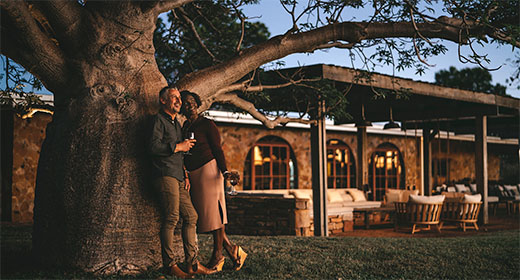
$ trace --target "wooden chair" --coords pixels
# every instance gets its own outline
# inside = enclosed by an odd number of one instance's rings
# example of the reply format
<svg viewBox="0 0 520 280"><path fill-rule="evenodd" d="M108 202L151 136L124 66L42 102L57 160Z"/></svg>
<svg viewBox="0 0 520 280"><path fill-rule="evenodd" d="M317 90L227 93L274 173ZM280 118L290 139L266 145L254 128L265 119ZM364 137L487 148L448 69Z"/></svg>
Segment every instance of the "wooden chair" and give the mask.
<svg viewBox="0 0 520 280"><path fill-rule="evenodd" d="M395 205L396 210L395 221L395 230L396 232L400 224L411 225L412 227L412 235L416 232L420 231L422 229L417 228L417 225L425 225L426 229L430 229L430 226L435 225L439 234L442 227L442 221L440 220L443 203L442 202L436 203L414 203L410 202L406 203L402 202L396 202Z"/></svg>
<svg viewBox="0 0 520 280"><path fill-rule="evenodd" d="M479 230L477 223L480 210L482 202L473 203L469 202L445 202L442 211L441 220L444 222L451 222L458 223L465 232L466 230L466 224L472 224L475 230Z"/></svg>

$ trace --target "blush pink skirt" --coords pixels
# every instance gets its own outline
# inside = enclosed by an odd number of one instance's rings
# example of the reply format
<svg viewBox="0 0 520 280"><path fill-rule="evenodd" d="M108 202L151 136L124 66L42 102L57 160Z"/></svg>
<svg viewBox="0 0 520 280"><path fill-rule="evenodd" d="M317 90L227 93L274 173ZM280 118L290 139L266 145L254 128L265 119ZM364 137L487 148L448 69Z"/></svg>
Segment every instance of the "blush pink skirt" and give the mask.
<svg viewBox="0 0 520 280"><path fill-rule="evenodd" d="M191 187L190 192L193 204L198 214L197 230L202 233L212 231L221 228L228 223L227 217L224 188L224 177L218 168L215 158L198 169L191 171L189 176L190 178Z"/></svg>

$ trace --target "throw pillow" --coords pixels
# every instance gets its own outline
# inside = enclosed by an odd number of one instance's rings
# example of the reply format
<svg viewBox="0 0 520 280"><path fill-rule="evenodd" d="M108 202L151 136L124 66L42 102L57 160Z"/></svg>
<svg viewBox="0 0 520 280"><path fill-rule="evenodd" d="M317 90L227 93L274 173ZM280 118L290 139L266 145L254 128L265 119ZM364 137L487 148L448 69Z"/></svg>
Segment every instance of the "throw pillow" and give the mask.
<svg viewBox="0 0 520 280"><path fill-rule="evenodd" d="M341 196L340 192L344 192L344 190L340 190L330 189L331 190L327 190L327 194L328 202L332 203L339 202L343 202L343 200Z"/></svg>
<svg viewBox="0 0 520 280"><path fill-rule="evenodd" d="M457 192L465 192L466 189L464 184L455 184L455 188Z"/></svg>
<svg viewBox="0 0 520 280"><path fill-rule="evenodd" d="M464 196L463 202L473 203L477 203L481 201L482 197L481 194L470 195L466 194Z"/></svg>
<svg viewBox="0 0 520 280"><path fill-rule="evenodd" d="M472 193L476 193L477 192L477 188L476 184L470 184L470 188Z"/></svg>
<svg viewBox="0 0 520 280"><path fill-rule="evenodd" d="M413 195L414 194L410 195L409 200L410 203L420 203L424 204L435 203L440 203L444 201L445 197L444 195L427 196Z"/></svg>
<svg viewBox="0 0 520 280"><path fill-rule="evenodd" d="M389 206L393 206L395 202L401 202L400 199L400 193L396 192L387 192L385 195L386 201L386 205Z"/></svg>
<svg viewBox="0 0 520 280"><path fill-rule="evenodd" d="M408 202L409 200L409 196L412 195L417 195L419 194L419 190L402 190L400 197L400 201L403 202Z"/></svg>
<svg viewBox="0 0 520 280"><path fill-rule="evenodd" d="M363 191L353 188L347 188L346 190L352 197L354 202L361 201L366 201L366 198Z"/></svg>

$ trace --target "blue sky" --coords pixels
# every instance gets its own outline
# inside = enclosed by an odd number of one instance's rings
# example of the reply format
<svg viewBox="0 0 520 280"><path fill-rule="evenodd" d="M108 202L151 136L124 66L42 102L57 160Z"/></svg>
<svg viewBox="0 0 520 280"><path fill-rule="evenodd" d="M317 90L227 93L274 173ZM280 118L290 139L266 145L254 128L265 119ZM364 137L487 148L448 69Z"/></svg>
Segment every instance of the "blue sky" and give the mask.
<svg viewBox="0 0 520 280"><path fill-rule="evenodd" d="M517 98L520 98L520 91L513 86L509 86L506 80L516 69L511 65L510 60L514 59L515 55L520 56L520 52L517 48L514 52L510 46L494 44L483 47L475 46L478 53L483 54L487 54L491 61L491 63L485 67L492 68L502 67L499 70L491 72L493 79L493 83L499 83L508 87L507 93ZM449 51L445 54L428 59L428 64L435 66L430 68L421 76L417 75L414 68L394 73L390 66L381 67L376 67L375 71L381 73L407 78L420 81L433 82L435 72L454 66L458 69L477 66L472 64L464 64L459 61L457 47L456 43L444 42ZM283 9L277 0L262 0L260 4L248 6L245 9L246 16L259 18L252 18L252 21L261 21L267 25L272 36L285 33L291 26L291 18ZM312 54L296 54L288 56L282 59L287 67L302 66L322 63L350 67L352 66L347 50L334 49L323 51L317 51ZM343 14L343 20L351 20L360 21L367 18L371 10L367 8L357 10L346 10ZM5 78L0 80L0 89L5 89ZM2 60L1 71L4 74L5 66ZM467 47L462 50L464 54L470 53ZM357 68L363 68L359 63L354 65ZM437 14L434 16L439 16L442 14Z"/></svg>
<svg viewBox="0 0 520 280"><path fill-rule="evenodd" d="M514 86L509 86L506 81L516 69L511 65L510 60L514 59L515 55L520 56L520 52L517 48L513 51L511 45L501 45L495 44L482 47L475 44L475 48L479 54L487 54L492 63L485 65L489 70L503 66L498 70L491 72L493 79L492 84L499 83L508 87L507 93L517 98L520 98L520 90ZM442 42L449 50L443 55L430 58L426 62L435 67L429 67L422 76L415 74L415 69L411 68L400 72L393 73L392 67L378 67L374 70L380 73L402 77L420 81L431 82L435 80L434 75L437 71L454 66L458 69L469 67L477 67L477 65L471 64L464 64L459 61L457 44L449 42ZM264 0L259 4L246 7L245 12L248 17L261 17L251 20L262 22L267 25L272 36L283 34L290 28L292 23L290 15L283 10L278 0ZM288 56L282 59L287 67L302 66L322 63L348 67L352 66L351 61L347 50L335 49L324 51L317 51L312 54L296 54ZM343 21L359 21L366 20L372 10L368 8L354 10L345 10L343 17ZM464 47L462 53L469 54L469 47ZM358 64L355 68L362 68L362 65ZM441 16L441 13L436 13L436 17Z"/></svg>

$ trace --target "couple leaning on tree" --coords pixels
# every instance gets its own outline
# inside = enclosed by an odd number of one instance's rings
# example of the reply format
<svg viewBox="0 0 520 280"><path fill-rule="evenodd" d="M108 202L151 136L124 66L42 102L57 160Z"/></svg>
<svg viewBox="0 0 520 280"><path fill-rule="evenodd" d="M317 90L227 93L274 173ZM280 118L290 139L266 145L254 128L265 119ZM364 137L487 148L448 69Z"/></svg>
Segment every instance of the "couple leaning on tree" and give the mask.
<svg viewBox="0 0 520 280"><path fill-rule="evenodd" d="M220 136L216 125L210 120L199 115L197 111L201 103L199 95L187 91L179 92L176 88L166 87L159 92L160 111L154 119L149 145L154 174L154 186L160 197L160 204L162 219L160 234L163 265L167 274L183 278L191 278L196 274L212 274L221 271L224 263L223 248L227 251L232 261L235 270L239 270L242 266L247 255L240 246L235 245L230 242L225 232L225 226L227 219L224 191L224 178L238 180L238 174L228 172L220 142ZM196 233L198 227L199 232L212 232L214 241L213 253L207 267L197 261L198 249ZM173 245L174 231L180 215L183 219L182 230L182 237L185 259L184 264L179 265L173 261L174 251ZM182 111L187 119L182 128L176 117ZM195 139L184 140L183 132L195 132Z"/></svg>

